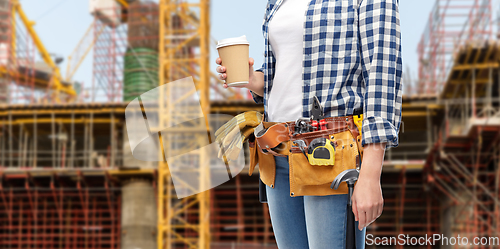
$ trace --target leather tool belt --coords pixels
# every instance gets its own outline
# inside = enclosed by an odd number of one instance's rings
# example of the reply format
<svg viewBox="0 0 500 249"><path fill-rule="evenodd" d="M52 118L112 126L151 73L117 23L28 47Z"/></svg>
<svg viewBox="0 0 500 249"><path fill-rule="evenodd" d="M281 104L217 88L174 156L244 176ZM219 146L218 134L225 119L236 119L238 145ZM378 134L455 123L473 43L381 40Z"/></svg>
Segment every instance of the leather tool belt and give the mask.
<svg viewBox="0 0 500 249"><path fill-rule="evenodd" d="M342 185L336 190L330 189L330 185L337 175L341 172L347 169L359 167L361 163L363 150L361 143L361 129L362 115L349 115L351 116L331 117L324 118L325 122L324 129L301 133L295 133L296 121L286 122L262 122L254 131L255 138L249 139L250 155L250 171L251 173L258 162L261 181L274 189L275 171L275 167L274 156L284 157L288 157L290 168L290 196L317 195L326 195L347 193L347 186ZM308 147L315 138L325 138L333 143L335 148L335 160L333 165L312 165L308 160L299 147L297 147L295 141L303 140ZM312 123L308 118L305 122Z"/></svg>
<svg viewBox="0 0 500 249"><path fill-rule="evenodd" d="M352 133L353 138L355 138L359 148L361 148L361 121L355 122L356 116L361 117L357 115L349 115L351 116L333 117L325 118L326 124L326 130L322 130L293 135L296 121L278 123L276 122L263 122L256 128L254 133L258 144L264 154L271 154L275 156L279 156L284 157L288 156L292 148L288 147L286 142L292 140L305 137L313 138L322 137L326 137L333 134L348 130Z"/></svg>

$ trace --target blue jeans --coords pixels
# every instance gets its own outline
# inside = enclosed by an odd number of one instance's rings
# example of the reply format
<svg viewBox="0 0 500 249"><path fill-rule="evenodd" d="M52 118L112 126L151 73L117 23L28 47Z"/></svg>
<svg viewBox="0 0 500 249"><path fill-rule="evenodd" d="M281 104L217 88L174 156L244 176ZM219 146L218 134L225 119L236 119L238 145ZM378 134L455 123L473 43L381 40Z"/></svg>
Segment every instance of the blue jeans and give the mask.
<svg viewBox="0 0 500 249"><path fill-rule="evenodd" d="M275 157L276 165L276 175L274 189L266 185L266 192L271 220L277 244L280 249L344 249L346 237L346 215L348 196L347 194L323 196L304 196L290 197L289 174L289 166L287 157ZM361 231L358 228L358 223L356 220L356 245L357 249L364 249L366 228Z"/></svg>

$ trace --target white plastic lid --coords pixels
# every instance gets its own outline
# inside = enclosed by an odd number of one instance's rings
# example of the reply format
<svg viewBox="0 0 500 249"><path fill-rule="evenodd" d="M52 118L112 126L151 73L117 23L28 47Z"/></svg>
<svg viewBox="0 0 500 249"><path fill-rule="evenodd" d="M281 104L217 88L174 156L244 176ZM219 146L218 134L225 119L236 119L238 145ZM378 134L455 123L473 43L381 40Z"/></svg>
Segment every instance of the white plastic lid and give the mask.
<svg viewBox="0 0 500 249"><path fill-rule="evenodd" d="M249 45L249 43L245 35L241 36L242 37L229 38L218 41L217 49L227 46L244 44Z"/></svg>

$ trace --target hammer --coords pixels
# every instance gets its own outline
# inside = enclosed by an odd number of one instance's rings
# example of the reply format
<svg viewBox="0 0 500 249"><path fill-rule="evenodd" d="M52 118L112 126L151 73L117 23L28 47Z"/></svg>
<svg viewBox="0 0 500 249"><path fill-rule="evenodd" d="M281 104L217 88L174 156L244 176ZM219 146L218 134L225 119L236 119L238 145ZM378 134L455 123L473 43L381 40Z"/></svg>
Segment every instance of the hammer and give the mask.
<svg viewBox="0 0 500 249"><path fill-rule="evenodd" d="M354 214L352 211L352 202L351 198L353 192L354 184L357 180L359 175L359 169L349 169L340 173L334 180L331 185L331 188L337 189L342 182L346 182L348 186L349 190L349 199L347 205L347 222L346 245L346 249L356 249L355 236L355 227Z"/></svg>

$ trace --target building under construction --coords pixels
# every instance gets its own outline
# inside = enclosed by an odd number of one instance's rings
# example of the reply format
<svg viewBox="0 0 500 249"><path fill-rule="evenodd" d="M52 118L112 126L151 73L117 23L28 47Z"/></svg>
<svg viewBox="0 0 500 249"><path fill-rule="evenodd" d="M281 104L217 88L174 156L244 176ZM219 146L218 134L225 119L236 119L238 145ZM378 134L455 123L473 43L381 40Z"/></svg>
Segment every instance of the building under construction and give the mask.
<svg viewBox="0 0 500 249"><path fill-rule="evenodd" d="M64 76L59 67L60 59L50 56L18 0L0 0L0 248L121 248L125 249L180 248L276 248L267 205L259 202L258 170L250 177L247 165L240 174L219 186L181 199L177 198L174 173L164 160L146 162L135 159L132 154L125 121L127 106L142 94L158 86L192 76L203 113L234 115L251 110L263 111L263 107L255 104L244 91L222 89L208 61L210 46L214 45L210 37L210 1L161 0L157 2L125 0L90 0L90 7L94 20L71 55ZM403 96L403 116L399 146L386 151L382 177L384 208L383 215L367 228L367 233L379 238L403 234L413 237L433 236L498 238L500 226L500 50L498 26L492 14L499 8L490 0L436 0L418 49L419 57L418 81L405 78L404 86L408 93ZM172 124L173 120L184 118L191 108L182 104L182 94L166 87L161 96L174 100L163 106L150 131L165 136L164 145L179 151L192 150L195 145L185 142L181 148L173 146L170 141L182 139L193 141L207 135L204 121L195 122L188 129L193 137L181 138L159 132ZM87 55L93 59L93 75L91 84L81 85L71 78ZM207 157L201 153L179 163L203 165ZM459 246L463 248L496 248L500 246L497 239L496 244ZM456 248L460 247L426 244L415 248ZM367 245L367 248L404 248L394 245Z"/></svg>

